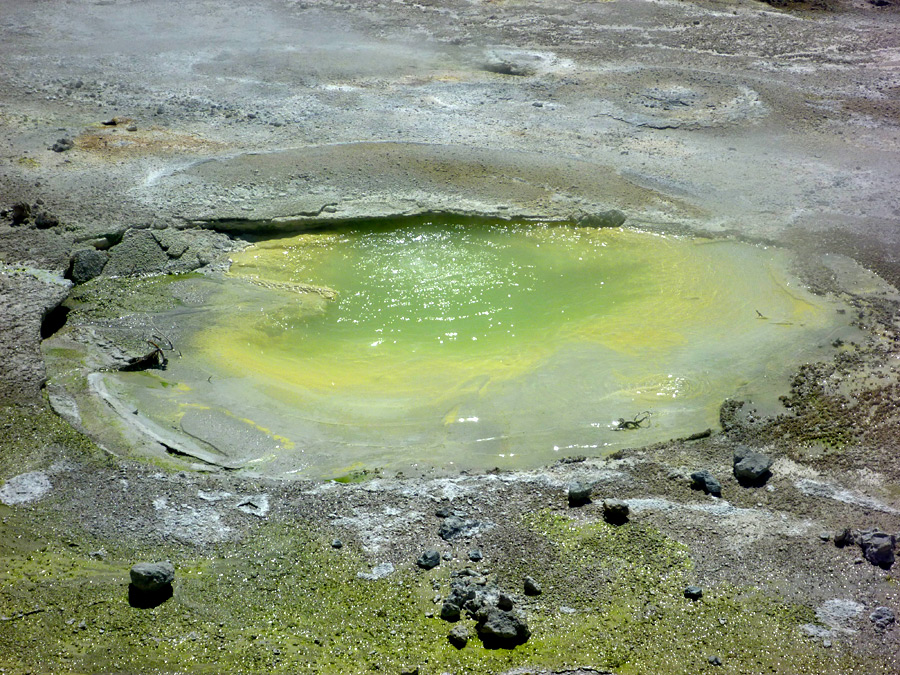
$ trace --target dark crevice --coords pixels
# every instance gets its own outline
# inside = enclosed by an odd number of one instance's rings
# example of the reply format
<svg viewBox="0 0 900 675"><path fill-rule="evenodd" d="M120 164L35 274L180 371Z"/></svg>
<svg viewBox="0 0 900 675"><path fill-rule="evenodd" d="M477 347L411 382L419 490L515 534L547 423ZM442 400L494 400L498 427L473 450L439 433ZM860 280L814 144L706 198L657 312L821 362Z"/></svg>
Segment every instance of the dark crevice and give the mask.
<svg viewBox="0 0 900 675"><path fill-rule="evenodd" d="M64 305L59 305L52 309L45 315L41 324L40 334L42 339L46 339L52 336L65 326L70 308Z"/></svg>

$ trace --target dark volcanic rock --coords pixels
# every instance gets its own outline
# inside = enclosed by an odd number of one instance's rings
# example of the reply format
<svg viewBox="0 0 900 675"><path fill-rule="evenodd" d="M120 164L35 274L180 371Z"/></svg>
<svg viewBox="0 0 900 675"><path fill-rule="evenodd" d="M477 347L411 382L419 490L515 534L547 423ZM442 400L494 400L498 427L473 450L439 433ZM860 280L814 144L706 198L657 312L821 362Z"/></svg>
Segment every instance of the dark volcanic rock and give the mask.
<svg viewBox="0 0 900 675"><path fill-rule="evenodd" d="M36 215L34 220L36 228L43 229L59 226L59 219L55 216L44 211L40 211Z"/></svg>
<svg viewBox="0 0 900 675"><path fill-rule="evenodd" d="M440 618L445 621L454 622L460 620L461 610L460 606L448 600L442 604L440 615Z"/></svg>
<svg viewBox="0 0 900 675"><path fill-rule="evenodd" d="M128 589L128 602L132 607L145 609L159 606L173 596L174 566L168 562L158 563L139 563L133 566L130 572L131 582Z"/></svg>
<svg viewBox="0 0 900 675"><path fill-rule="evenodd" d="M604 518L608 523L618 525L623 524L628 521L629 509L628 504L624 501L611 499L603 501Z"/></svg>
<svg viewBox="0 0 900 675"><path fill-rule="evenodd" d="M12 221L13 225L20 225L26 222L31 217L31 206L27 203L21 202L13 205L11 212Z"/></svg>
<svg viewBox="0 0 900 675"><path fill-rule="evenodd" d="M694 586L687 586L684 591L684 597L691 600L696 600L700 599L703 595L702 587Z"/></svg>
<svg viewBox="0 0 900 675"><path fill-rule="evenodd" d="M452 645L458 649L461 649L465 647L470 637L469 630L466 626L461 624L454 627L448 634L448 640Z"/></svg>
<svg viewBox="0 0 900 675"><path fill-rule="evenodd" d="M521 613L510 611L505 611L497 607L488 606L481 609L477 614L476 632L486 648L511 648L524 643L529 639L531 632L524 617Z"/></svg>
<svg viewBox="0 0 900 675"><path fill-rule="evenodd" d="M774 460L763 454L744 448L740 448L734 452L734 475L738 482L745 486L761 486L771 475L770 468Z"/></svg>
<svg viewBox="0 0 900 675"><path fill-rule="evenodd" d="M476 548L469 551L468 556L469 560L473 562L478 562L482 560L484 556L481 550Z"/></svg>
<svg viewBox="0 0 900 675"><path fill-rule="evenodd" d="M718 497L721 496L721 484L709 471L704 469L691 474L692 486L693 489L700 490Z"/></svg>
<svg viewBox="0 0 900 675"><path fill-rule="evenodd" d="M439 536L444 540L449 541L461 537L467 537L477 531L479 525L478 521L470 520L466 520L456 515L451 515L443 520L439 529Z"/></svg>
<svg viewBox="0 0 900 675"><path fill-rule="evenodd" d="M891 567L895 560L895 552L896 540L892 535L874 530L859 533L858 541L864 556L869 562L880 567L887 568Z"/></svg>
<svg viewBox="0 0 900 675"><path fill-rule="evenodd" d="M424 551L417 560L417 564L421 569L430 570L440 565L441 558L440 554L437 550L432 549Z"/></svg>
<svg viewBox="0 0 900 675"><path fill-rule="evenodd" d="M109 254L105 251L93 249L84 249L76 251L72 258L69 277L75 284L82 284L100 275L109 259Z"/></svg>
<svg viewBox="0 0 900 675"><path fill-rule="evenodd" d="M835 534L834 539L834 543L836 547L842 548L848 545L856 543L855 538L850 528L845 528L845 529Z"/></svg>

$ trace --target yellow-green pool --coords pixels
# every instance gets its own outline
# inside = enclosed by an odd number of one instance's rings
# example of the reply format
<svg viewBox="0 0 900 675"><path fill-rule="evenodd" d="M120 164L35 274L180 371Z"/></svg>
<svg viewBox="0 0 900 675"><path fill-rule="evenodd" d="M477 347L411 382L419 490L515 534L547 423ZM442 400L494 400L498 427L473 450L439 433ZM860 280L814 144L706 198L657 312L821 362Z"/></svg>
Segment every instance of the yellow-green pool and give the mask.
<svg viewBox="0 0 900 675"><path fill-rule="evenodd" d="M243 425L264 442L235 441L228 454L265 473L336 477L361 468L400 469L434 467L440 470L535 467L566 455L589 454L686 435L717 425L719 405L729 397L749 398L763 408L774 406L799 362L825 356L831 342L849 330L838 300L810 294L791 273L790 255L783 250L728 241L666 236L633 230L582 228L560 223L500 222L446 217L424 217L355 224L261 241L233 257L231 271L201 312L180 318L187 340L164 377L180 386L146 387L147 375L117 375L121 395L141 401L143 408L221 449L242 434L222 431ZM645 412L651 415L642 428L617 431L615 421Z"/></svg>

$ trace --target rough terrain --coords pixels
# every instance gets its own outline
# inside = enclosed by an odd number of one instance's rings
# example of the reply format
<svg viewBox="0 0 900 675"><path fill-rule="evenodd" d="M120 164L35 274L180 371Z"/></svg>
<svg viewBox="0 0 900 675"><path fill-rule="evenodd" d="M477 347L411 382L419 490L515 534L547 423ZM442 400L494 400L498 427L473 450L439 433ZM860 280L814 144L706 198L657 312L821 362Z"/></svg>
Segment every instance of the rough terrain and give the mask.
<svg viewBox="0 0 900 675"><path fill-rule="evenodd" d="M0 440L0 672L381 672L898 673L898 629L879 608L900 612L896 567L867 547L866 530L900 535L898 284L900 280L900 12L891 0L813 3L488 1L218 2L6 0L0 13ZM243 233L314 226L330 220L434 211L565 220L611 209L624 211L627 227L731 237L792 247L805 253L801 273L811 288L845 297L866 337L839 347L836 359L800 368L780 416L764 418L738 402L723 402L721 426L708 437L637 448L609 457L570 461L530 472L453 476L356 475L357 482L319 484L202 470L175 457L155 464L111 456L79 432L79 414L59 391L46 389L40 340L60 328L83 287L104 298L110 325L138 330L147 297L123 292L132 276L216 269ZM530 639L514 648L487 649L477 637L476 618L462 617L459 632L439 615L466 566L501 605L506 594L529 621ZM135 562L167 560L175 565L174 597L153 608L129 605L129 569ZM733 453L751 448L774 460L767 482L740 485L732 473ZM721 498L691 488L691 474L706 468L721 484ZM624 524L606 523L602 501L624 499L631 513ZM566 493L572 481L592 486L592 502L570 507ZM426 572L415 561L428 548L450 557ZM461 518L464 530L447 541L438 535L449 517ZM524 576L534 577L543 593L525 594ZM687 586L700 586L702 598L684 597Z"/></svg>

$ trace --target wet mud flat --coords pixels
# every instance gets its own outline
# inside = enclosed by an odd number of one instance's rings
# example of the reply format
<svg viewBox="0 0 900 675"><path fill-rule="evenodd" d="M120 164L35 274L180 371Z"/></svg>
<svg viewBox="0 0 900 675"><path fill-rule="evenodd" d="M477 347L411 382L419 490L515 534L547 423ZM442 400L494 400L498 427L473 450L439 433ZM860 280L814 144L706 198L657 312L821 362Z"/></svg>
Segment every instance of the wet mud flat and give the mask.
<svg viewBox="0 0 900 675"><path fill-rule="evenodd" d="M900 530L897 448L897 202L896 7L889 3L841 2L780 8L751 2L699 3L614 2L260 3L188 3L174 19L170 3L11 2L3 5L0 97L0 549L0 666L7 672L334 672L897 673L895 539ZM451 214L572 221L613 211L624 213L628 226L664 236L711 235L796 251L804 287L840 298L853 335L840 335L784 381L781 403L760 409L738 397L722 402L705 432L644 441L648 428L629 429L627 448L525 469L341 472L339 481L284 480L166 450L167 439L110 442L86 424L109 418L109 402L87 396L83 375L148 355L157 330L147 317L207 301L239 234L389 215ZM175 567L170 597L139 603L129 589L134 563L168 561ZM270 442L273 436L254 427L241 444ZM44 349L61 367L48 384ZM68 330L81 332L71 346L59 344Z"/></svg>

